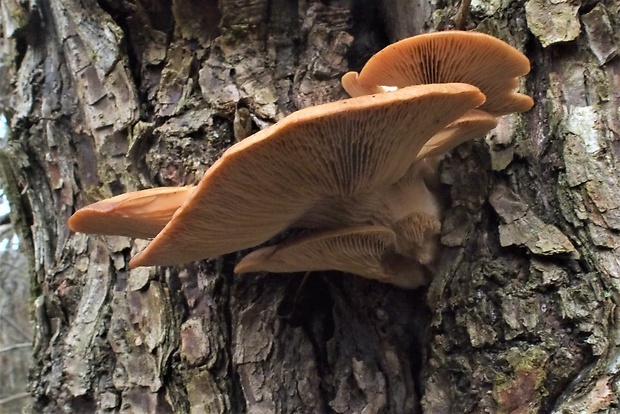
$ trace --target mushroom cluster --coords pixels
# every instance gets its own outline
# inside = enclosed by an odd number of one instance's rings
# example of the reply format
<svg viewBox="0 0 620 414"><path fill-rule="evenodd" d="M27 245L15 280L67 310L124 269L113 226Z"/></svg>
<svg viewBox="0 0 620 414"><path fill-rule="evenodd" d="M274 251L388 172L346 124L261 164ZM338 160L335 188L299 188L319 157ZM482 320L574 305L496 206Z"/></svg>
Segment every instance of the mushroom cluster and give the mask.
<svg viewBox="0 0 620 414"><path fill-rule="evenodd" d="M103 200L77 211L68 222L73 231L153 239L146 249L131 259L130 266L170 265L199 260L258 246L291 228L305 229L303 233L276 245L259 248L243 258L235 268L235 273L339 270L410 289L428 283L439 246L441 207L432 190L438 162L445 153L461 143L484 134L496 126L495 116L529 110L534 102L527 96L514 92L519 77L529 72L529 61L520 52L496 38L479 33L452 31L417 36L392 44L372 57L359 74L351 71L342 77L342 85L352 98L300 110L229 148L211 167L197 186L152 189L134 192Z"/></svg>

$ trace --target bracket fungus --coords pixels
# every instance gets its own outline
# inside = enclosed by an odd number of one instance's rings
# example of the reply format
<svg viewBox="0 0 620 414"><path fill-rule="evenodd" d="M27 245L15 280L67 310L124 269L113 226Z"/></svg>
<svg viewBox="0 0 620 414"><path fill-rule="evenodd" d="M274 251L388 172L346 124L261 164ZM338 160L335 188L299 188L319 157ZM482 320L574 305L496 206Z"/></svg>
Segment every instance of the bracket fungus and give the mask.
<svg viewBox="0 0 620 414"><path fill-rule="evenodd" d="M463 142L484 134L496 126L495 115L530 109L532 98L514 92L519 77L529 71L529 61L515 49L487 35L462 32L448 32L419 36L398 42L375 55L359 73L350 72L343 77L343 85L353 98L302 109L232 146L210 168L197 186L144 190L110 198L78 210L68 222L72 230L89 233L110 234L153 239L146 249L131 259L130 266L170 265L209 258L257 246L292 228L306 229L302 236L291 237L276 245L259 248L242 259L235 269L237 273L260 271L283 272L319 270L339 270L411 289L427 283L438 251L442 206L430 189L438 161L443 154Z"/></svg>

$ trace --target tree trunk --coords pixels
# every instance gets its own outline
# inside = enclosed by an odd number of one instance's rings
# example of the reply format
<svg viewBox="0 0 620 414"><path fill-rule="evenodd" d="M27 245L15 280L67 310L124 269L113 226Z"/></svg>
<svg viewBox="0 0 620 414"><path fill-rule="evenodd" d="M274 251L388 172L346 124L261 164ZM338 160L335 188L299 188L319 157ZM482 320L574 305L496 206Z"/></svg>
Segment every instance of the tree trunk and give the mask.
<svg viewBox="0 0 620 414"><path fill-rule="evenodd" d="M66 221L76 209L107 196L148 187L196 183L227 146L301 108L346 97L338 80L347 69L358 70L370 55L392 41L424 31L453 28L458 4L426 1L360 0L81 0L3 0L2 104L12 131L2 150L3 182L9 187L15 220L32 260L35 333L31 390L35 400L33 410L44 413L75 412L309 413L606 412L617 406L619 264L620 197L618 164L620 124L619 6L617 2L478 1L472 4L467 27L501 38L529 55L533 70L520 89L536 98L536 107L526 114L505 117L490 137L458 148L442 165L442 181L452 203L443 220L441 268L428 290L411 292L335 272L311 274L304 285L300 274L232 276L238 254L178 267L128 269L127 262L146 242L117 237L96 237L70 233Z"/></svg>

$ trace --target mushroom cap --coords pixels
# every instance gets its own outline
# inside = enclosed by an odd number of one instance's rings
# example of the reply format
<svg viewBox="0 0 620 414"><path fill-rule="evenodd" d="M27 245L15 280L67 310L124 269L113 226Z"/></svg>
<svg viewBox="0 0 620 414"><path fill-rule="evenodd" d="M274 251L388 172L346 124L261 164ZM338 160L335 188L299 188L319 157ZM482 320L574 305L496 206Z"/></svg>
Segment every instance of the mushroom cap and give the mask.
<svg viewBox="0 0 620 414"><path fill-rule="evenodd" d="M371 193L384 186L396 182L407 170L426 141L448 124L484 102L485 97L476 87L464 84L443 84L408 87L389 93L359 97L306 108L291 114L276 124L232 146L207 172L195 191L148 247L130 262L130 266L169 265L207 258L259 245L304 218L304 212L328 200L335 204L361 193Z"/></svg>
<svg viewBox="0 0 620 414"><path fill-rule="evenodd" d="M407 288L414 288L427 283L427 273L417 261L409 260L394 253L396 238L394 231L382 226L361 226L327 231L315 231L300 237L290 239L281 244L258 249L244 257L235 268L235 273L259 272L264 271L280 273L311 271L335 270L354 274L367 278Z"/></svg>
<svg viewBox="0 0 620 414"><path fill-rule="evenodd" d="M497 121L490 113L476 109L469 111L464 115L433 136L423 147L419 153L417 159L421 159L427 157L442 155L461 144L470 140L484 135L497 126Z"/></svg>
<svg viewBox="0 0 620 414"><path fill-rule="evenodd" d="M375 54L365 65L357 78L347 74L347 81L355 92L370 90L379 86L393 86L401 88L409 85L458 82L471 84L479 88L487 96L487 101L479 109L483 110L495 115L527 111L533 106L533 101L529 96L513 92L518 84L518 77L527 74L530 69L530 63L526 56L508 44L494 37L481 33L461 31L445 31L414 36L392 44Z"/></svg>
<svg viewBox="0 0 620 414"><path fill-rule="evenodd" d="M186 200L195 188L195 186L188 186L184 187L162 187L126 193L100 201L80 209L71 216L68 221L69 226L73 231L92 234L116 235L146 239L155 237L171 219L174 213Z"/></svg>

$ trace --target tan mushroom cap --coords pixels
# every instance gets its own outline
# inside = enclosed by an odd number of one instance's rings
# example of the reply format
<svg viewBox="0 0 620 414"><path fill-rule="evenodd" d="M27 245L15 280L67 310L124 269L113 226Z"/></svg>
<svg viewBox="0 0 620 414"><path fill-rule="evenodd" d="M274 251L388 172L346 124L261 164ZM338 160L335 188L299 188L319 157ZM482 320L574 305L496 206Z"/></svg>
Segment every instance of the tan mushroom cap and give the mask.
<svg viewBox="0 0 620 414"><path fill-rule="evenodd" d="M171 219L174 213L187 199L195 188L193 185L184 187L167 187L155 188L127 193L100 201L85 207L73 214L68 221L69 226L73 231L92 234L116 235L146 239L155 237Z"/></svg>
<svg viewBox="0 0 620 414"><path fill-rule="evenodd" d="M529 96L513 92L518 83L518 77L527 74L530 69L529 60L520 52L503 41L482 33L459 31L446 31L420 35L405 39L388 46L373 56L365 65L357 78L347 73L347 83L355 79L355 92L382 86L393 86L401 88L410 85L455 82L469 83L477 87L487 96L487 101L479 109L483 110L495 115L527 111L533 106L533 101Z"/></svg>
<svg viewBox="0 0 620 414"><path fill-rule="evenodd" d="M484 111L474 109L469 111L464 115L433 136L423 147L419 153L417 159L421 159L427 157L442 155L461 144L470 140L484 135L497 126L496 118Z"/></svg>
<svg viewBox="0 0 620 414"><path fill-rule="evenodd" d="M255 246L303 220L305 212L321 205L337 204L358 194L371 193L398 180L407 170L426 141L448 124L484 102L485 97L477 88L463 83L406 87L390 93L364 96L311 107L295 112L271 127L261 131L230 148L207 172L197 189L147 248L130 262L130 266L167 265L199 260Z"/></svg>
<svg viewBox="0 0 620 414"><path fill-rule="evenodd" d="M406 288L415 288L428 282L426 271L416 261L397 256L394 252L396 237L392 230L381 226L362 226L326 231L315 231L301 237L291 239L284 243L259 249L245 256L235 268L235 273L261 272L263 271L279 273L310 271L336 270L353 274Z"/></svg>

